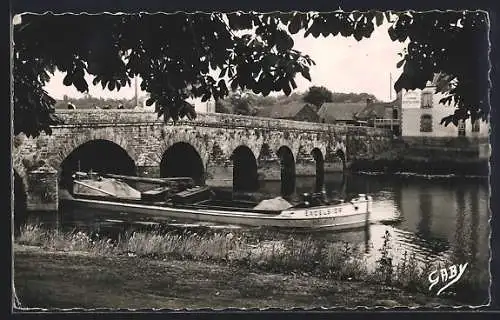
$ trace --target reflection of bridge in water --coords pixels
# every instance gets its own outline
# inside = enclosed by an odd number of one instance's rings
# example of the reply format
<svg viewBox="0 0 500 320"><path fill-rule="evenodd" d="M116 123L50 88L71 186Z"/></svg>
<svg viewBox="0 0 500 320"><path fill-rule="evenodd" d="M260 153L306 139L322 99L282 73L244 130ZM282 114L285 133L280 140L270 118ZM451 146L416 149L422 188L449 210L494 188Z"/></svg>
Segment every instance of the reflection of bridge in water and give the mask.
<svg viewBox="0 0 500 320"><path fill-rule="evenodd" d="M212 186L228 186L238 191L252 191L257 189L261 181L280 180L283 194L291 194L295 189L295 176L314 176L318 187L323 185L324 173L343 169L355 160L388 150L391 144L391 133L385 130L365 127L353 127L218 114L200 114L196 120L166 125L154 113L131 110L102 110L98 112L81 110L64 110L57 113L65 124L52 127L53 135L47 136L43 134L33 140L20 136L16 137L13 153L16 181L21 182L25 190L29 190L27 201L30 208L47 208L57 201L57 187L66 187L72 173L79 169L121 174L155 177L190 176L200 183L205 183ZM46 165L30 178L30 173L41 159Z"/></svg>

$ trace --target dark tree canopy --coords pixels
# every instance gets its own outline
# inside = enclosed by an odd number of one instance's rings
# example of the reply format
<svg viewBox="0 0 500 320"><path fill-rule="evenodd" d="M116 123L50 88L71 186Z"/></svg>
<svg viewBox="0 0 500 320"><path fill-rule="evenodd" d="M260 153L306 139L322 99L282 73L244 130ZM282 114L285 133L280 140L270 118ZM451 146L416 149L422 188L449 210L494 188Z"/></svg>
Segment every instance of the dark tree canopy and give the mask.
<svg viewBox="0 0 500 320"><path fill-rule="evenodd" d="M255 115L257 111L256 105L260 102L261 98L255 99L255 95L251 94L244 94L244 95L240 92L235 93L230 93L226 98L217 100L215 106L215 111L218 113L227 113L241 115Z"/></svg>
<svg viewBox="0 0 500 320"><path fill-rule="evenodd" d="M369 99L374 102L378 101L378 100L373 94L363 93L340 93L334 92L332 95L332 102L354 102L352 103L361 102L365 102Z"/></svg>
<svg viewBox="0 0 500 320"><path fill-rule="evenodd" d="M64 85L76 87L80 92L87 92L88 84L84 78L85 72L93 76L93 83L113 91L130 84L130 79L138 75L142 79L141 88L151 94L147 105L155 104L159 116L163 115L165 120L195 116L194 107L186 102L187 98L218 99L227 96L230 89L248 90L266 96L273 91L283 91L287 96L296 88L295 77L298 73L310 80L309 67L314 64L310 57L294 49L294 42L290 35L303 30L306 36L352 36L358 40L370 37L376 25L380 26L385 20L390 22L389 34L394 41L410 41L399 65L404 71L395 84L395 90L422 88L437 72L445 75L439 90L447 90L445 101L456 105L455 114L445 119L446 123L468 118L486 118L488 114L487 43L488 20L485 12L443 12L382 14L374 11L365 13L279 13L259 14L253 13L169 14L99 15L23 15L21 23L14 26L14 132L37 136L42 130L50 134L50 125L57 123L53 107L55 101L42 89L56 69L65 73ZM212 76L216 69L219 76Z"/></svg>
<svg viewBox="0 0 500 320"><path fill-rule="evenodd" d="M331 91L326 88L322 86L313 86L309 88L309 89L305 94L303 98L304 101L312 104L318 107L322 105L323 103L328 102L332 102L332 97L333 95Z"/></svg>

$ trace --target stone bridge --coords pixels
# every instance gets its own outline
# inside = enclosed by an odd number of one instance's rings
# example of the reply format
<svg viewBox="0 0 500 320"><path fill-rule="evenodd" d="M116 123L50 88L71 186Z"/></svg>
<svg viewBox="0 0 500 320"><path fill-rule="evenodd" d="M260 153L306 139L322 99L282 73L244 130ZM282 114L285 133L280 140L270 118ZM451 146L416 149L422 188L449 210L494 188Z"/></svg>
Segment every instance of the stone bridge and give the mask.
<svg viewBox="0 0 500 320"><path fill-rule="evenodd" d="M135 110L64 110L56 112L64 124L52 127L52 135L41 134L38 138L27 138L21 134L13 139L13 164L15 176L28 196L28 203L33 203L44 197L54 200L50 195L55 192L68 181L71 174L78 169L110 172L153 177L164 176L190 176L199 182L214 186L231 186L237 190L255 190L260 180L281 180L282 185L293 191L295 175L315 176L319 186L325 172L343 170L356 160L370 158L390 148L392 137L389 131L367 127L344 126L222 114L199 114L196 120L166 124L155 113ZM55 186L44 178L50 171L56 177Z"/></svg>

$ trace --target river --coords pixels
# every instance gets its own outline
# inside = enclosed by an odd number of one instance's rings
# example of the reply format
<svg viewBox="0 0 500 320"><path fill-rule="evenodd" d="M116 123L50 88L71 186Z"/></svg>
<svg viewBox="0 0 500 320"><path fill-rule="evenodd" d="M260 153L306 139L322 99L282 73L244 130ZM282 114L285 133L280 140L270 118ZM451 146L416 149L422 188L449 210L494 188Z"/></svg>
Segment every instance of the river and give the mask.
<svg viewBox="0 0 500 320"><path fill-rule="evenodd" d="M430 178L414 176L342 174L328 174L325 178L325 188L328 195L356 193L369 193L374 201L371 216L373 223L366 228L341 232L320 232L307 235L312 237L350 243L362 247L368 260L375 261L383 244L386 231L390 233L391 241L390 254L397 260L407 254L415 254L416 258L422 262L467 263L484 276L488 276L489 254L489 183L484 179L450 177L446 178ZM37 215L35 219L48 223L54 223L65 228L76 228L90 231L97 230L101 233L112 232L121 232L133 226L141 217L131 218L127 215L103 212L81 212L74 208L65 207L56 214ZM313 191L315 185L315 178L296 177L296 194ZM279 182L262 182L259 191L270 196L280 194L281 187ZM169 224L193 227L193 224L170 220ZM211 226L220 228L224 226Z"/></svg>

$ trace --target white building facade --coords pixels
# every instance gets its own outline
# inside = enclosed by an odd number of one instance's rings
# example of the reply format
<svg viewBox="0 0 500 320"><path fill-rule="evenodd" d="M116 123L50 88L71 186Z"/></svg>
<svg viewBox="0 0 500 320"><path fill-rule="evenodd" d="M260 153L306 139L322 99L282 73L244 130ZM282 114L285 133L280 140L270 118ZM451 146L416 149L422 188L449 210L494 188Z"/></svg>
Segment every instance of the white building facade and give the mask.
<svg viewBox="0 0 500 320"><path fill-rule="evenodd" d="M439 102L445 95L435 92L436 87L430 84L426 88L402 92L401 107L401 131L402 137L422 137L449 138L458 137L481 138L487 139L489 135L489 126L487 122L478 120L473 124L470 119L459 123L458 127L451 123L447 126L440 123L443 118L454 113L455 109L453 105L445 105Z"/></svg>

